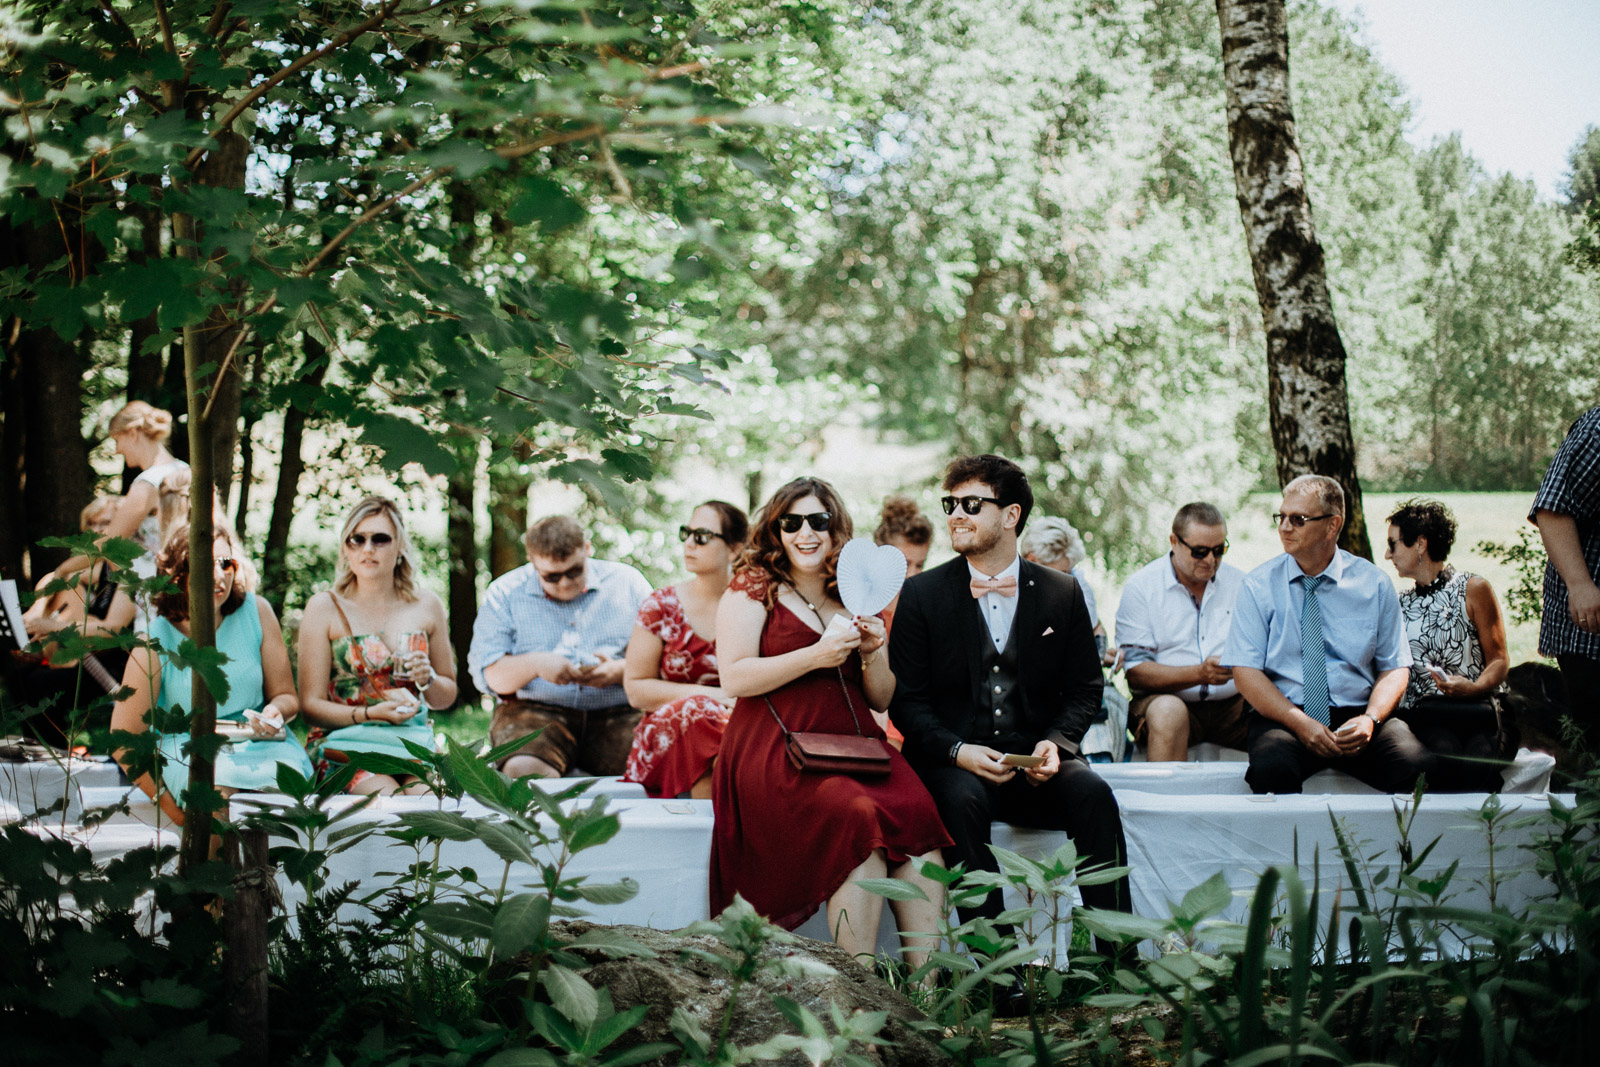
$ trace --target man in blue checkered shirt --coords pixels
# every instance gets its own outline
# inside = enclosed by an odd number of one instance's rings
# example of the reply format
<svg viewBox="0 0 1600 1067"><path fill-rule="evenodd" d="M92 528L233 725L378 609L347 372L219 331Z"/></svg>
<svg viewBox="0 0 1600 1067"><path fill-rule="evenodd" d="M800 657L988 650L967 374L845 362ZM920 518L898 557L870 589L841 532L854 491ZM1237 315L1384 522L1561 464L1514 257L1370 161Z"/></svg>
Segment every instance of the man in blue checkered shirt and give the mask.
<svg viewBox="0 0 1600 1067"><path fill-rule="evenodd" d="M1548 556L1544 582L1539 652L1557 658L1566 687L1570 716L1595 742L1600 716L1600 572L1600 406L1588 410L1574 422L1547 471L1530 510L1529 521L1537 525Z"/></svg>
<svg viewBox="0 0 1600 1067"><path fill-rule="evenodd" d="M536 521L525 537L530 563L493 581L475 620L468 665L481 690L499 695L490 731L491 743L497 747L519 736L542 731L500 764L510 776L563 776L574 766L594 775L611 776L623 773L640 713L629 706L622 684L625 651L642 600L651 591L647 579L630 565L590 558L592 549L581 526L571 517L555 516Z"/></svg>

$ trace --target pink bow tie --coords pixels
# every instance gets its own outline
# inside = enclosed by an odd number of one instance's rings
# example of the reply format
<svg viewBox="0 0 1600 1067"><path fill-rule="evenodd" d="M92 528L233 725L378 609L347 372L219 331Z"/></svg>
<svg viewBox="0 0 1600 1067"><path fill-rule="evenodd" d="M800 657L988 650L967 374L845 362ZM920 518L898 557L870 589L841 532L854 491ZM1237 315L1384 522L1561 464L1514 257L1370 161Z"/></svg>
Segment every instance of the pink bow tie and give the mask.
<svg viewBox="0 0 1600 1067"><path fill-rule="evenodd" d="M969 584L972 596L976 599L992 592L1008 597L1015 597L1017 593L1017 580L1015 576L1007 576L999 578L972 579Z"/></svg>

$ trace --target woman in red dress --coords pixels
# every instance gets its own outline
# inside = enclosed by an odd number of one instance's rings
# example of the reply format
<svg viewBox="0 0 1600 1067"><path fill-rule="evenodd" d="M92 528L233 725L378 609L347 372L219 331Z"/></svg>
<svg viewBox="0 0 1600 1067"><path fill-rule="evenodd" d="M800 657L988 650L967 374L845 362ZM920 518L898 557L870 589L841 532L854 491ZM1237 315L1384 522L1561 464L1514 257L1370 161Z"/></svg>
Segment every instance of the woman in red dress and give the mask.
<svg viewBox="0 0 1600 1067"><path fill-rule="evenodd" d="M624 684L629 703L645 712L637 727L624 778L642 784L651 797L711 798L711 772L733 702L720 688L715 643L715 620L719 602L730 581L732 562L748 535L748 519L738 507L722 501L709 501L697 507L679 533L690 580L654 591L641 603L637 622L627 648Z"/></svg>
<svg viewBox="0 0 1600 1067"><path fill-rule="evenodd" d="M932 800L909 764L892 749L890 774L871 779L796 770L787 759L783 729L884 737L869 709L886 707L894 690L881 618L867 617L827 633L830 620L844 614L835 582L838 553L853 531L850 519L831 485L803 477L783 486L764 507L717 615L718 651L723 691L737 698L712 777L715 819L710 871L711 912L716 915L741 894L761 913L792 930L824 903L834 940L853 955L873 955L883 901L854 884L858 879L892 876L919 886L928 900L892 902L901 931L933 932L943 911L942 889L920 872L924 862L941 863L939 850L950 843ZM914 967L922 964L933 939L907 939L905 957Z"/></svg>

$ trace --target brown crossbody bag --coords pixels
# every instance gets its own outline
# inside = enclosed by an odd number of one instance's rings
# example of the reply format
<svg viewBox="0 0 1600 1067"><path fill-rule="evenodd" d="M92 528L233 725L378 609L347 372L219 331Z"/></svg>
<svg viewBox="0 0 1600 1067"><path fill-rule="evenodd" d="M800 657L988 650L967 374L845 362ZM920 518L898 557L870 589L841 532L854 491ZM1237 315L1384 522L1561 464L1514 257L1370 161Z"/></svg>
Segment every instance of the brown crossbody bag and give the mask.
<svg viewBox="0 0 1600 1067"><path fill-rule="evenodd" d="M844 774L856 777L880 777L889 774L891 767L889 750L881 739L864 736L841 669L838 673L842 690L856 728L856 734L816 732L791 732L782 721L769 697L765 698L770 711L784 735L788 759L797 770L807 773Z"/></svg>

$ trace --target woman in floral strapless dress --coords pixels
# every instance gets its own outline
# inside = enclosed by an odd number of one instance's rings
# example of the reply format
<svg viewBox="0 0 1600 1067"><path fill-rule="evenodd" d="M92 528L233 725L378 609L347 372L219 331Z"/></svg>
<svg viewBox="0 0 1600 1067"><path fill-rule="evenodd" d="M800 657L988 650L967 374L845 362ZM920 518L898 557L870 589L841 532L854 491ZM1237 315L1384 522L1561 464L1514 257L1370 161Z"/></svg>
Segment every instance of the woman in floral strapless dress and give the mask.
<svg viewBox="0 0 1600 1067"><path fill-rule="evenodd" d="M649 796L711 799L711 773L733 703L720 688L715 642L715 619L719 601L730 580L732 563L748 533L748 519L740 509L721 500L700 504L679 532L690 580L656 590L643 600L627 652L624 684L630 703L643 711L628 760L624 778L643 784Z"/></svg>
<svg viewBox="0 0 1600 1067"><path fill-rule="evenodd" d="M332 590L317 594L307 606L299 637L299 685L303 709L324 763L340 763L375 756L415 762L416 756L407 743L432 751L435 743L428 711L448 709L458 696L443 604L435 594L414 586L415 569L402 518L393 501L371 496L355 506L341 532L339 575ZM355 793L425 792L419 763L417 775L358 770L349 788Z"/></svg>

